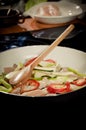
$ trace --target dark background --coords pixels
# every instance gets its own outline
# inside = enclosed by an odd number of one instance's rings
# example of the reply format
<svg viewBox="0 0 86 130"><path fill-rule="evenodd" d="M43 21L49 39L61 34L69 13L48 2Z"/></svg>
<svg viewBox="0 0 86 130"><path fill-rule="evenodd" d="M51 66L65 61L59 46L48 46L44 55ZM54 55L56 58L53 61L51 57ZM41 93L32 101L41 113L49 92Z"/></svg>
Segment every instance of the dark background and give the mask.
<svg viewBox="0 0 86 130"><path fill-rule="evenodd" d="M51 98L46 100L40 99L36 99L22 98L14 97L13 95L13 97L6 95L0 94L0 110L4 118L4 121L1 117L2 121L3 122L7 122L8 119L9 123L14 118L15 118L15 123L14 121L13 126L17 123L19 124L20 117L21 117L22 120L25 120L27 117L27 121L32 118L32 122L34 122L34 118L36 118L35 121L39 116L39 120L37 120L38 122L41 118L43 119L42 126L45 125L45 121L46 117L49 121L49 117L48 119L49 116L51 121L55 119L57 121L58 117L60 119L62 126L64 121L66 121L66 124L63 126L69 126L68 121L70 121L71 116L73 119L70 126L74 123L74 119L76 119L77 116L79 116L79 119L80 123L83 118L84 117L80 118L81 115L86 117L86 89L84 90L83 90L78 93L73 93L73 95L70 94L61 98L55 99ZM32 45L38 45L42 44L45 45L50 44L54 41L53 40L47 39L34 38L32 35L32 32L28 31L28 32L12 34L0 35L0 52L17 47ZM63 46L65 46L77 49L86 52L86 25L80 24L75 24L75 29L69 38L63 40L60 45ZM5 2L6 5L13 4L18 2L18 0L3 0ZM64 29L64 27L59 27L61 28L57 29L58 32ZM85 16L82 20L86 23L86 18ZM53 125L58 129L58 121L56 126L56 124ZM47 122L48 126L52 126L52 124L51 124ZM86 3L86 1L84 0L82 0L82 3ZM11 118L9 118L9 115L11 115ZM53 118L51 118L52 114L53 116ZM18 119L19 119L17 122L16 120ZM75 122L76 123L77 120L75 120ZM23 125L21 124L19 125L21 126ZM0 2L3 1L1 0L0 1ZM22 117L25 116L25 118ZM6 2L9 1L8 3ZM6 119L7 116L7 121ZM79 121L78 124L79 126ZM78 32L80 33L77 33ZM29 125L29 122L28 123Z"/></svg>

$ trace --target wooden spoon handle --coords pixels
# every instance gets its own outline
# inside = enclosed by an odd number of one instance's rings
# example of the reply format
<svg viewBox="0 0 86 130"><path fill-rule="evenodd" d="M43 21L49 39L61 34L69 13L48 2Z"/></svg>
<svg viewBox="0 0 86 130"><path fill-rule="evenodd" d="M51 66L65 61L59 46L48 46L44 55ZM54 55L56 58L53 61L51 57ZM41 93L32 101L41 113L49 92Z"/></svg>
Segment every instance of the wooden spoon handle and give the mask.
<svg viewBox="0 0 86 130"><path fill-rule="evenodd" d="M58 44L59 46L59 44L70 32L74 29L74 25L72 24L70 25L69 25L65 31L53 42L49 47L48 45L48 49L47 47L44 51L43 50L41 54L39 54L39 55L32 63L30 67L29 77L30 76L31 76L32 71L34 67L38 65L38 63L44 59L44 57L46 57Z"/></svg>

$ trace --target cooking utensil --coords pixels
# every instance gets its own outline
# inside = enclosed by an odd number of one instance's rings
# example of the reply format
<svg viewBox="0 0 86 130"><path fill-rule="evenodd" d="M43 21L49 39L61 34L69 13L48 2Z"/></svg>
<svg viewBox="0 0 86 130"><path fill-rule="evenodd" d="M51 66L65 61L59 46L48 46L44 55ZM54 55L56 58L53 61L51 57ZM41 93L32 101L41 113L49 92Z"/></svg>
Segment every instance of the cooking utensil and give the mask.
<svg viewBox="0 0 86 130"><path fill-rule="evenodd" d="M25 19L19 10L13 9L10 7L11 8L6 9L8 8L2 9L0 9L0 25L1 29L3 27L8 27L13 25L20 24L24 23Z"/></svg>
<svg viewBox="0 0 86 130"><path fill-rule="evenodd" d="M39 62L43 60L45 56L46 57L57 45L59 45L62 40L74 29L74 25L72 23L71 26L70 24L68 28L66 28L66 29L52 44L47 48L43 51L42 50L41 55L40 53L38 57L37 55L37 58L29 65L31 66L28 66L23 69L19 71L11 78L9 82L12 84L16 84L24 80L27 80L28 77L29 79L32 73L32 69L33 70L35 66L37 66Z"/></svg>
<svg viewBox="0 0 86 130"><path fill-rule="evenodd" d="M10 14L11 10L11 8L9 8L7 12L7 16Z"/></svg>

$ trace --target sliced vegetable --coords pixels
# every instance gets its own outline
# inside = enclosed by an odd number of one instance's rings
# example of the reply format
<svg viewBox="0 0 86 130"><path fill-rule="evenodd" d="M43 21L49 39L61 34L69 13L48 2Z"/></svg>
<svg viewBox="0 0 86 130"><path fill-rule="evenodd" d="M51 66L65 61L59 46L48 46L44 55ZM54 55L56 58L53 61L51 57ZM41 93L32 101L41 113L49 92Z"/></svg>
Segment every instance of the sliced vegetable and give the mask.
<svg viewBox="0 0 86 130"><path fill-rule="evenodd" d="M42 81L42 77L46 77L53 78L57 76L51 72L45 71L35 70L33 75L35 79L41 79Z"/></svg>
<svg viewBox="0 0 86 130"><path fill-rule="evenodd" d="M33 57L35 58L32 58L26 61L24 65L25 66L27 66L31 64L37 57Z"/></svg>
<svg viewBox="0 0 86 130"><path fill-rule="evenodd" d="M86 84L86 78L82 78L78 79L72 82L74 85L79 86L85 86Z"/></svg>
<svg viewBox="0 0 86 130"><path fill-rule="evenodd" d="M15 69L16 71L22 69L24 67L23 63L19 63Z"/></svg>
<svg viewBox="0 0 86 130"><path fill-rule="evenodd" d="M49 59L45 60L45 61L56 64L56 63L57 62L52 59Z"/></svg>
<svg viewBox="0 0 86 130"><path fill-rule="evenodd" d="M39 63L39 66L44 67L49 67L56 66L56 62L54 60L50 59L46 60L44 60Z"/></svg>
<svg viewBox="0 0 86 130"><path fill-rule="evenodd" d="M0 92L11 92L12 88L11 87L8 89L5 87L0 85Z"/></svg>
<svg viewBox="0 0 86 130"><path fill-rule="evenodd" d="M0 87L0 91L9 92L12 90L12 86L7 82L4 80L4 79L0 78L0 85L1 83Z"/></svg>
<svg viewBox="0 0 86 130"><path fill-rule="evenodd" d="M23 86L22 84L22 90L20 91L25 92L31 91L37 89L38 89L38 88L40 84L39 82L33 79L28 79L30 80L26 81L26 84L25 82Z"/></svg>
<svg viewBox="0 0 86 130"><path fill-rule="evenodd" d="M70 71L78 75L79 76L83 76L81 77L85 76L86 78L86 74L81 73L76 70L72 68L68 67L68 71Z"/></svg>
<svg viewBox="0 0 86 130"><path fill-rule="evenodd" d="M33 69L38 70L51 72L55 71L57 69L54 67L40 67L38 66Z"/></svg>
<svg viewBox="0 0 86 130"><path fill-rule="evenodd" d="M15 77L16 77L17 73L22 70L23 67L22 75L27 75L27 71L26 66L30 65L37 57L34 57L25 62L25 64L20 63L14 67L15 69L7 74L3 72L0 76L0 91L17 94L19 95L34 96L53 95L62 94L73 91L77 90L82 87L86 86L86 74L81 73L69 67L63 67L59 64L57 64L54 60L50 59L44 60L39 63L33 70L30 78L29 80L27 76L24 81L23 79L21 83L20 81L17 83L19 84L11 85L12 81L11 79ZM16 82L16 80L19 80L18 78L13 82ZM20 74L19 76L21 76Z"/></svg>
<svg viewBox="0 0 86 130"><path fill-rule="evenodd" d="M71 91L70 88L70 83L68 82L65 84L61 84L53 83L47 86L47 91L50 93L63 93Z"/></svg>

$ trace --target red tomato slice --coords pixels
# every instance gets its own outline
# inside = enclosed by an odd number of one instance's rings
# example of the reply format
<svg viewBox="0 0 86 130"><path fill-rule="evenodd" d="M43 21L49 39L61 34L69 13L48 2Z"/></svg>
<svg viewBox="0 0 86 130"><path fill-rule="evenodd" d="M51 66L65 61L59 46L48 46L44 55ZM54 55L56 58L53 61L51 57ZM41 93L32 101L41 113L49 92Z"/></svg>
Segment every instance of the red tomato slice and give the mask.
<svg viewBox="0 0 86 130"><path fill-rule="evenodd" d="M39 82L33 79L29 79L28 81L29 85L35 86L38 87L39 86Z"/></svg>
<svg viewBox="0 0 86 130"><path fill-rule="evenodd" d="M82 78L78 79L72 82L74 85L78 86L82 86L86 85L86 78Z"/></svg>
<svg viewBox="0 0 86 130"><path fill-rule="evenodd" d="M32 79L28 79L30 80L27 80L25 84L22 86L22 91L21 89L22 93L25 92L31 91L37 89L38 89L38 88L40 84L38 81Z"/></svg>
<svg viewBox="0 0 86 130"><path fill-rule="evenodd" d="M27 61L26 62L24 65L25 66L27 66L31 64L37 57L33 57L35 58L32 58ZM57 63L55 61L51 59L46 59L48 60L44 60L51 63Z"/></svg>
<svg viewBox="0 0 86 130"><path fill-rule="evenodd" d="M50 93L61 93L70 92L71 91L70 88L70 83L68 82L65 84L61 84L53 83L47 86L47 91Z"/></svg>
<svg viewBox="0 0 86 130"><path fill-rule="evenodd" d="M31 64L37 57L33 57L35 58L32 58L27 61L26 62L24 65L25 66L27 66Z"/></svg>
<svg viewBox="0 0 86 130"><path fill-rule="evenodd" d="M51 63L57 63L55 61L51 59L46 59L48 60L44 60Z"/></svg>

